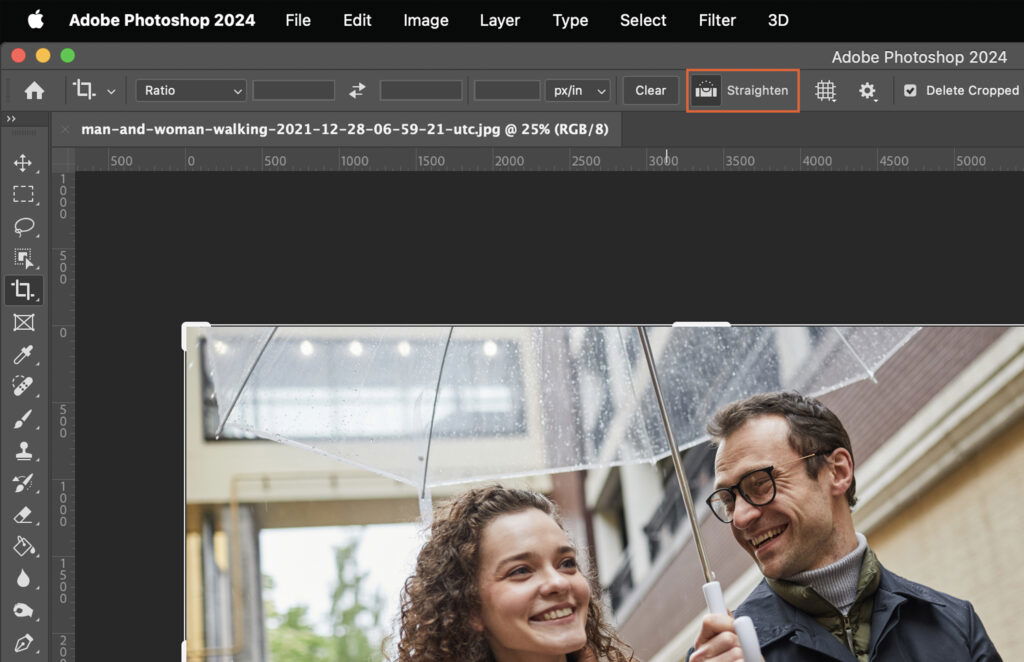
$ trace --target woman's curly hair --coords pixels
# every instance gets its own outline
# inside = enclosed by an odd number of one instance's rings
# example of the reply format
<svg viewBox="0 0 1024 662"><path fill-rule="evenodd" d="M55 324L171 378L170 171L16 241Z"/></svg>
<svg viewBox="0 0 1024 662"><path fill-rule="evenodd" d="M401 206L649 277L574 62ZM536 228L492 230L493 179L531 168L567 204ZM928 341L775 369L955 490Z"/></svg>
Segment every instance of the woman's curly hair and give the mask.
<svg viewBox="0 0 1024 662"><path fill-rule="evenodd" d="M436 509L429 539L419 553L414 574L407 579L402 592L397 662L494 662L494 657L483 633L472 627L473 617L481 612L478 582L480 544L483 531L487 524L499 516L536 508L549 515L564 530L556 505L543 495L530 491L494 485L467 491L450 502ZM635 660L630 649L618 637L603 617L598 583L592 574L587 577L591 591L585 630L588 642L586 648L567 655L570 662L630 662Z"/></svg>

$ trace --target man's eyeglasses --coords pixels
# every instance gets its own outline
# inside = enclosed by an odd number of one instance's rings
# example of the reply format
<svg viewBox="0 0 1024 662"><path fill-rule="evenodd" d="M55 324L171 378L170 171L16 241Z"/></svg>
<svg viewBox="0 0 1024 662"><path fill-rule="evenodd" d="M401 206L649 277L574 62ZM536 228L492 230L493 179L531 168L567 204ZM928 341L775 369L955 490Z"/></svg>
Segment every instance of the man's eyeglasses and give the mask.
<svg viewBox="0 0 1024 662"><path fill-rule="evenodd" d="M778 466L771 466L754 470L744 474L736 484L716 490L707 498L706 502L717 518L724 523L732 523L736 501L736 493L753 506L764 506L772 502L776 495L776 487L774 473L776 469L819 455L827 455L831 453L824 451L819 451L804 456Z"/></svg>

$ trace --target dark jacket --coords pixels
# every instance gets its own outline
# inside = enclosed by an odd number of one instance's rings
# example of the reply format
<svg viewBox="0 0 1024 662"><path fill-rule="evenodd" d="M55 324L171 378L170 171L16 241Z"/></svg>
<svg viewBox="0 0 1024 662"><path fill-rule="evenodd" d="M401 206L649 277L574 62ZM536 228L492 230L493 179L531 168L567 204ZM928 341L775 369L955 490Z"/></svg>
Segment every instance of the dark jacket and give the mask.
<svg viewBox="0 0 1024 662"><path fill-rule="evenodd" d="M880 583L874 597L869 646L870 660L881 662L1002 662L999 655L970 603L910 581L894 574L882 567ZM856 658L839 640L808 615L785 602L763 580L735 611L734 616L750 616L755 625L765 662L822 661L855 662Z"/></svg>

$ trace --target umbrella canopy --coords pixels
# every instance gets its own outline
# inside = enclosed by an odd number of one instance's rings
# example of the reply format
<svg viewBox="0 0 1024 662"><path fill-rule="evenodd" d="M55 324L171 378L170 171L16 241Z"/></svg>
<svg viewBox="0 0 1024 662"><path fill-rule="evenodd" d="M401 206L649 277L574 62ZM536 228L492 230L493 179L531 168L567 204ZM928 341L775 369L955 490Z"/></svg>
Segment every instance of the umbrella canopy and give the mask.
<svg viewBox="0 0 1024 662"><path fill-rule="evenodd" d="M221 326L204 330L203 355L206 376L216 402L218 433L229 436L256 436L302 447L426 490L430 487L491 479L656 461L669 455L669 443L636 327L256 327ZM650 343L671 427L680 451L704 441L707 420L720 405L760 392L789 389L816 396L869 377L918 330L911 327L697 327L648 327Z"/></svg>

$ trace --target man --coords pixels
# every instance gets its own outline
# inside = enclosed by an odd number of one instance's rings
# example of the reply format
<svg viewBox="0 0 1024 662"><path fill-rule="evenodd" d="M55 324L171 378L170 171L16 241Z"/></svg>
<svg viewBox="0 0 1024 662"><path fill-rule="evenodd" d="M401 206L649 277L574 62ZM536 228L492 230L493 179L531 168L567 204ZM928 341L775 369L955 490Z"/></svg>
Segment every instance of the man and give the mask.
<svg viewBox="0 0 1024 662"><path fill-rule="evenodd" d="M907 580L883 568L863 536L854 529L851 508L856 502L853 458L848 434L837 417L817 400L790 392L761 394L723 407L707 427L717 448L715 464L715 492L706 500L717 518L729 525L738 544L752 556L765 578L731 616L710 614L704 617L689 662L726 662L743 659L733 627L733 616L750 616L754 623L765 662L835 660L841 662L1002 661L970 603Z"/></svg>

